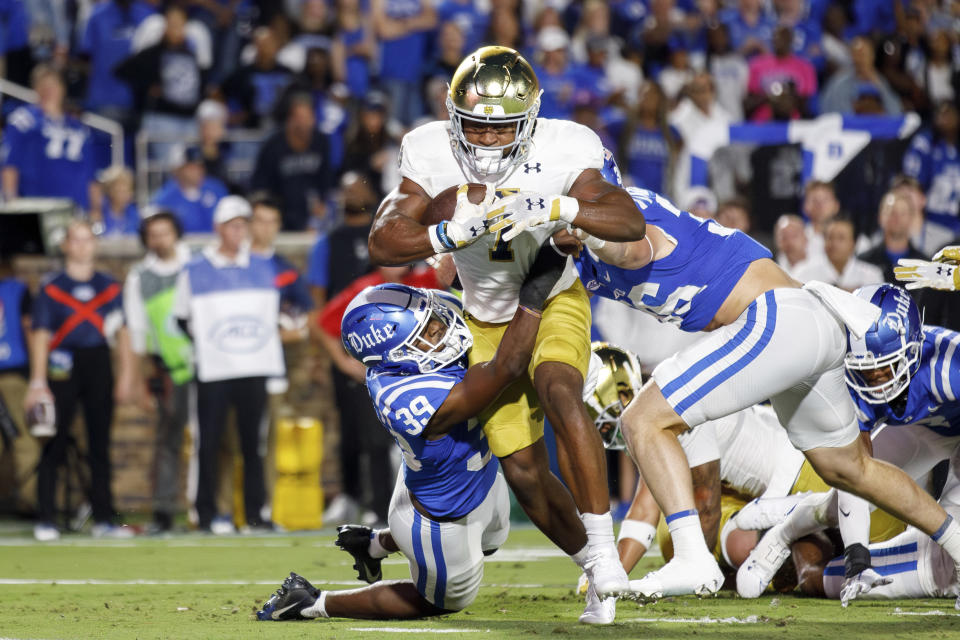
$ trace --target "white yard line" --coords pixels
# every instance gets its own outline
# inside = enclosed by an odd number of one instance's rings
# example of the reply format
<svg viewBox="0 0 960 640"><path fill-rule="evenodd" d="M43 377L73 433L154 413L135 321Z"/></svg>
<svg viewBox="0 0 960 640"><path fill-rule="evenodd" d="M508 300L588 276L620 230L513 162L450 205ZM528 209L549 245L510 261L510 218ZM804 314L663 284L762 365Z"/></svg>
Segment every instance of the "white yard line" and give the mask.
<svg viewBox="0 0 960 640"><path fill-rule="evenodd" d="M653 617L631 618L618 618L616 622L633 622L656 623L680 624L754 624L762 622L757 616L752 615L744 618L731 617L725 618L713 618L709 617L693 618L657 618Z"/></svg>
<svg viewBox="0 0 960 640"><path fill-rule="evenodd" d="M960 617L960 613L948 613L940 610L920 611L904 611L898 608L896 608L890 615L907 616L933 616L956 617Z"/></svg>
<svg viewBox="0 0 960 640"><path fill-rule="evenodd" d="M421 633L425 634L430 633L442 634L457 633L481 633L485 631L477 629L440 629L418 628L386 627L361 627L357 628L350 628L351 631L366 632L393 633Z"/></svg>

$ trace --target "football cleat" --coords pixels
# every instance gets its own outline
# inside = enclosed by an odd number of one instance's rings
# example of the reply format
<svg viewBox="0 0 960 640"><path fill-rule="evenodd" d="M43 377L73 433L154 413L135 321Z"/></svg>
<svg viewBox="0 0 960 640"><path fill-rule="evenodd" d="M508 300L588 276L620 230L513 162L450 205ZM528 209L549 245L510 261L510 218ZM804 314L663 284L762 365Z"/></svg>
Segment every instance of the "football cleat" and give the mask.
<svg viewBox="0 0 960 640"><path fill-rule="evenodd" d="M373 531L370 527L349 524L337 527L338 534L335 544L343 550L349 553L355 560L353 567L358 573L358 579L372 584L382 580L381 558L373 558L369 553L369 546Z"/></svg>
<svg viewBox="0 0 960 640"><path fill-rule="evenodd" d="M649 573L641 579L630 581L630 596L642 601L653 601L665 596L692 595L703 596L716 594L724 582L724 577L713 555L706 554L701 558L681 558L675 557L658 570Z"/></svg>
<svg viewBox="0 0 960 640"><path fill-rule="evenodd" d="M737 574L737 593L744 598L758 598L764 592L778 570L791 555L790 544L784 540L781 531L782 527L778 525L769 530L750 553L747 559L739 568Z"/></svg>
<svg viewBox="0 0 960 640"><path fill-rule="evenodd" d="M301 617L301 611L315 603L321 591L314 587L304 578L293 572L284 581L281 586L270 598L257 613L257 620L265 621L304 620L309 618Z"/></svg>
<svg viewBox="0 0 960 640"><path fill-rule="evenodd" d="M595 589L598 596L603 599L613 596L617 596L629 592L629 580L614 547L610 545L609 549L604 548L596 551L584 567L589 582Z"/></svg>
<svg viewBox="0 0 960 640"><path fill-rule="evenodd" d="M586 606L579 618L579 623L595 625L610 624L614 622L616 610L616 598L610 597L601 600L596 594L593 588L589 586L586 596Z"/></svg>
<svg viewBox="0 0 960 640"><path fill-rule="evenodd" d="M802 500L812 492L804 492L780 498L757 498L745 505L733 518L738 529L745 530L766 530L783 521L786 517L796 506Z"/></svg>

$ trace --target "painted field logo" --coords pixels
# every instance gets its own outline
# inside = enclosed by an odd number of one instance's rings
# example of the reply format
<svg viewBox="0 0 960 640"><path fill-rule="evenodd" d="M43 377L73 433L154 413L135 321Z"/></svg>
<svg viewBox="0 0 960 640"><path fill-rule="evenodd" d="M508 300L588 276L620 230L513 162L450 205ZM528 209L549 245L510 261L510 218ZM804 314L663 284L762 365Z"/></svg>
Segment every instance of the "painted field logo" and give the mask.
<svg viewBox="0 0 960 640"><path fill-rule="evenodd" d="M258 318L254 316L233 316L219 321L209 330L209 337L217 348L222 351L232 353L251 353L255 352L264 346L270 337L270 333Z"/></svg>

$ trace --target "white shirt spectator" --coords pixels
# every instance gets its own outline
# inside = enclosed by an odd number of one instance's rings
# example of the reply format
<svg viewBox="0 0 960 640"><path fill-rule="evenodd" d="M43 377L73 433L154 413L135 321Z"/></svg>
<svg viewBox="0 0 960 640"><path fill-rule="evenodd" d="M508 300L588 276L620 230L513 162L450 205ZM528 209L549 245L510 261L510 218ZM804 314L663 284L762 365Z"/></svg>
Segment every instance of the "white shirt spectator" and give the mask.
<svg viewBox="0 0 960 640"><path fill-rule="evenodd" d="M728 114L731 122L740 122L744 119L743 102L747 92L749 69L747 62L741 54L733 52L722 55L715 55L711 58L709 71L716 83L717 101Z"/></svg>
<svg viewBox="0 0 960 640"><path fill-rule="evenodd" d="M814 280L821 281L849 291L852 291L862 286L884 282L883 273L879 267L860 260L855 257L851 257L844 266L842 273L838 272L832 263L825 258L819 259L809 259L794 270L793 277L805 283Z"/></svg>

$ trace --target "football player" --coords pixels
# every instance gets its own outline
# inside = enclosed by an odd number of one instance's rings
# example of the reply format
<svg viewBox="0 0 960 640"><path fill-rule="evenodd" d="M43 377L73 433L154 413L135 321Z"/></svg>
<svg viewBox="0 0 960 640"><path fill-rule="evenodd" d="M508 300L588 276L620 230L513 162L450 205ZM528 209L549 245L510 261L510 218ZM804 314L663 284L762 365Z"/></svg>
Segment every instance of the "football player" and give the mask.
<svg viewBox="0 0 960 640"><path fill-rule="evenodd" d="M851 335L844 364L849 391L857 406L857 415L861 432L879 431L872 443L874 457L896 466L923 484L935 465L953 455L960 443L960 354L955 351L960 342L960 334L943 328L922 325L920 311L908 293L895 285L883 284L860 288L855 294L880 308L882 314L861 339ZM841 503L835 508L811 496L797 507L784 522L772 528L764 537L738 575L738 590L745 596L759 596L772 574L789 554L788 544L798 537L823 527L823 520L850 521L844 534L846 568L842 575L844 583L839 591L843 603L888 583L888 577L910 569L908 565L870 567L872 557L883 554L869 551L864 543L868 506L860 501ZM878 576L869 581L855 578L864 572ZM896 586L885 589L899 594L904 587Z"/></svg>
<svg viewBox="0 0 960 640"><path fill-rule="evenodd" d="M514 50L503 47L483 47L466 57L452 77L447 102L450 120L427 123L405 135L399 156L400 185L386 197L377 214L369 239L371 261L381 264L399 264L451 252L464 290L465 319L474 338L470 364L491 358L517 305L517 290L542 241L573 220L598 237L619 241L643 238L644 222L626 191L602 178L605 153L598 135L580 124L537 117L541 90L531 65ZM627 588L627 579L617 559L607 487L604 449L580 399L590 354L590 312L588 296L570 266L547 304L528 376L520 378L480 415L493 453L500 459L504 475L530 519L568 554L587 553L595 560L600 594L614 594ZM498 206L493 197L531 189L547 194L528 203L555 212L557 220L513 241L486 233L484 214ZM552 424L557 438L559 467L582 517L584 528L558 530L551 527L550 513L574 507L564 495L551 492L542 438L544 413ZM463 196L452 219L427 227L420 222L430 201L446 188L466 182L487 183L485 204L472 205Z"/></svg>
<svg viewBox="0 0 960 640"><path fill-rule="evenodd" d="M661 363L623 416L623 434L643 477L664 513L676 549L673 560L636 583L637 597L716 592L724 578L705 542L698 519L687 462L676 436L687 429L769 399L790 439L827 483L865 498L889 513L933 536L960 563L960 526L902 470L872 458L860 438L854 405L843 384L847 331L861 338L878 316L879 308L824 283L812 282L801 287L772 260L770 252L744 234L680 210L660 194L632 187L629 191L648 224L643 241L611 242L584 235L585 247L575 263L587 290L649 312L688 331L712 331L708 336ZM552 212L529 210L514 203L489 228L507 240L550 221ZM523 194L531 202L536 194Z"/></svg>
<svg viewBox="0 0 960 640"><path fill-rule="evenodd" d="M324 617L391 619L423 617L459 611L471 603L478 592L483 572L483 557L494 552L506 539L509 527L509 498L503 476L499 474L481 425L475 417L515 379L525 373L534 349L544 303L567 261L546 245L519 290L519 304L492 361L467 367L467 353L473 342L464 320L458 298L447 293L388 283L365 289L349 304L342 321L342 339L347 353L367 366L367 388L382 423L400 448L404 462L389 509L387 530L376 531L344 528L337 542L355 556L363 579L379 580L379 559L399 549L409 561L411 580L379 582L363 589L340 592L321 592L293 572L257 614L259 620L289 620ZM557 512L555 527L571 527L580 524L574 513ZM590 572L585 558L580 564Z"/></svg>

